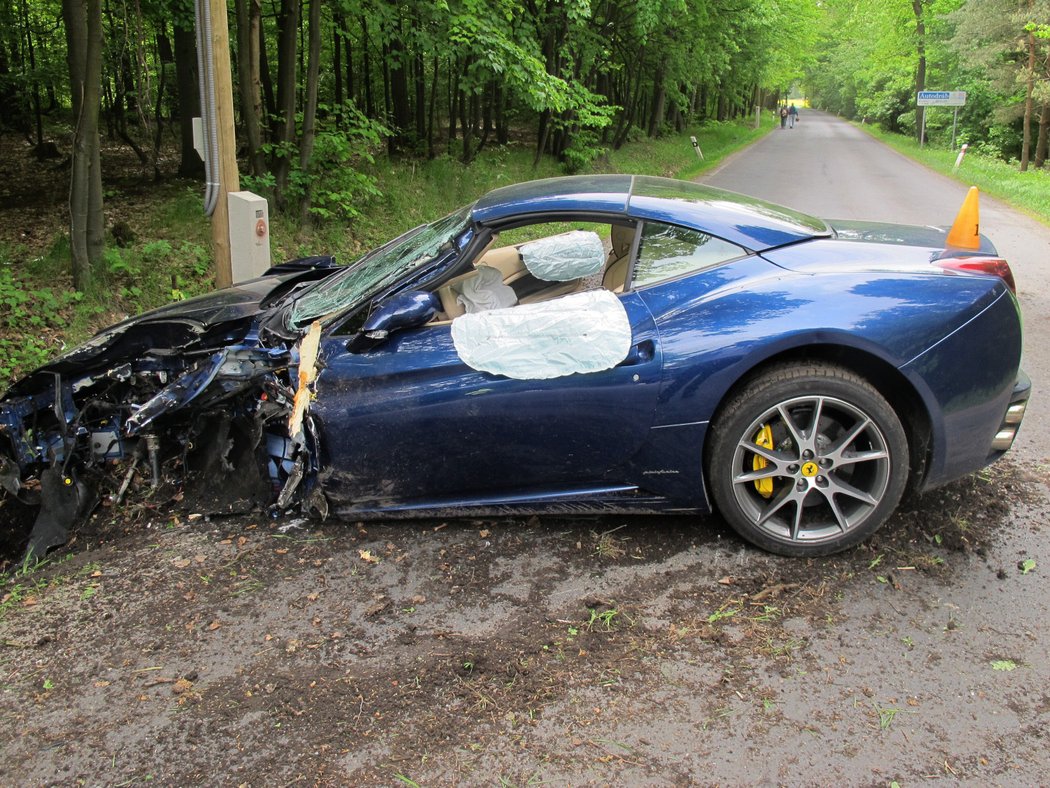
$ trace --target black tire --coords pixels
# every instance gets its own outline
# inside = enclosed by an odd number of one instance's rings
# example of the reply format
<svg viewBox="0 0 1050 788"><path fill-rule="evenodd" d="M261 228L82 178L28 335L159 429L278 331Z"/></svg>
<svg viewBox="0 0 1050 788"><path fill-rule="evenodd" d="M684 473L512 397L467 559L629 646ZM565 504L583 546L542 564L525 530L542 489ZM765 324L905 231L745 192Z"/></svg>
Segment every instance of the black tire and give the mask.
<svg viewBox="0 0 1050 788"><path fill-rule="evenodd" d="M709 487L718 510L736 532L758 547L780 555L800 557L826 555L844 550L863 541L882 525L897 507L907 482L909 457L907 440L899 418L884 397L868 381L841 367L822 363L801 363L773 367L756 377L728 401L711 426L705 465ZM768 449L756 443L756 439L773 446Z"/></svg>

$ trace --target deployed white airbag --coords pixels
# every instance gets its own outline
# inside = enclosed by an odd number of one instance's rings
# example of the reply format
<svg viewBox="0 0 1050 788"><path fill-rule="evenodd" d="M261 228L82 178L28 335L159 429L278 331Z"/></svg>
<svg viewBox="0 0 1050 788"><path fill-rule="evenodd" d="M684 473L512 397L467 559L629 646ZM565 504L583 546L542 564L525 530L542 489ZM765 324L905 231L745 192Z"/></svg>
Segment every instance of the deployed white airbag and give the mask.
<svg viewBox="0 0 1050 788"><path fill-rule="evenodd" d="M464 308L467 313L473 313L512 306L517 302L516 294L510 286L503 284L501 272L492 266L482 265L477 268L476 275L466 280L460 285L457 300Z"/></svg>
<svg viewBox="0 0 1050 788"><path fill-rule="evenodd" d="M594 231L572 231L523 244L519 249L524 263L529 272L536 278L547 281L569 281L599 273L604 266L606 255L603 244L599 236Z"/></svg>
<svg viewBox="0 0 1050 788"><path fill-rule="evenodd" d="M578 373L594 372L611 368L626 358L632 342L630 323L625 309L616 294L603 290L595 290L566 296L545 302L464 315L452 321L451 332L456 351L465 364L474 369L517 379L547 379Z"/></svg>

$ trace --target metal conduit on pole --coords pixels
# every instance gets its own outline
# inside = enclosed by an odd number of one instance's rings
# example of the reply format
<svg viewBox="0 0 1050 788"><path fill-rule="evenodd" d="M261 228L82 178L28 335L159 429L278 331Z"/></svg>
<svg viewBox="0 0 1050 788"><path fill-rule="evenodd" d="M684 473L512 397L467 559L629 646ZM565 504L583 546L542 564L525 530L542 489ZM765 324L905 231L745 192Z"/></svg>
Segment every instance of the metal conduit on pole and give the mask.
<svg viewBox="0 0 1050 788"><path fill-rule="evenodd" d="M204 214L209 217L213 215L219 186L217 175L218 167L216 143L213 66L213 57L211 43L211 19L209 10L206 6L208 0L195 0L194 6L198 67L198 76L203 133L201 141L204 151L203 158L205 170Z"/></svg>

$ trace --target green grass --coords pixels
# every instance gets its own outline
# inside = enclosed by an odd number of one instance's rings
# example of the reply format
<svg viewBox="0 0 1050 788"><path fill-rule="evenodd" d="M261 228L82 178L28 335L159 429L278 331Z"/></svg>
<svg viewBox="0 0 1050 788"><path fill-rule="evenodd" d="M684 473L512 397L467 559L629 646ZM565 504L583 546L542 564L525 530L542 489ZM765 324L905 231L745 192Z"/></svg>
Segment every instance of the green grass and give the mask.
<svg viewBox="0 0 1050 788"><path fill-rule="evenodd" d="M1029 214L1045 223L1050 224L1050 171L1030 169L1023 173L1018 170L1018 165L977 153L967 153L959 169L955 172L954 167L958 152L928 143L921 148L916 140L910 137L886 132L874 126L859 125L863 130L907 156L920 162L933 169L968 185L977 186L981 192L997 198Z"/></svg>
<svg viewBox="0 0 1050 788"><path fill-rule="evenodd" d="M131 315L212 289L210 221L202 214L200 188L180 182L153 186L149 197L118 192L107 194L106 213L129 224L136 237L127 248L119 248L109 236L104 258L95 271L93 284L85 293L75 293L71 287L69 247L65 233L59 233L44 251L32 254L19 245L0 245L0 311L7 315L0 320L0 389L103 327ZM304 228L291 216L271 215L271 253L274 263L315 254L333 254L342 263L351 262L364 252L421 223L433 220L497 187L528 180L563 175L561 164L546 156L534 167L531 146L488 147L469 167L448 156L429 161L377 159L370 172L382 194L363 207L360 216L350 224L335 222ZM750 120L698 124L681 133L652 140L641 137L602 157L584 172L646 174L691 179L775 127L767 113L759 130L752 129ZM689 138L695 134L706 159L699 161Z"/></svg>
<svg viewBox="0 0 1050 788"><path fill-rule="evenodd" d="M681 134L648 141L641 141L629 144L608 156L608 170L602 168L603 162L598 162L594 170L655 175L689 180L714 167L728 155L769 133L774 127L771 114L765 112L760 129L753 129L751 120L726 122L709 121ZM690 140L692 134L697 137L704 159L700 160L693 149Z"/></svg>

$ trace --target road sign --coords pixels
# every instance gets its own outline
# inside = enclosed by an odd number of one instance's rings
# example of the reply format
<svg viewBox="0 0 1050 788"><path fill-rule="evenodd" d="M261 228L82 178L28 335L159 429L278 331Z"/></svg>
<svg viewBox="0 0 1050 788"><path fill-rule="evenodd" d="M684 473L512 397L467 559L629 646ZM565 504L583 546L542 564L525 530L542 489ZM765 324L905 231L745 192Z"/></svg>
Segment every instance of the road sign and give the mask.
<svg viewBox="0 0 1050 788"><path fill-rule="evenodd" d="M956 107L965 105L967 95L966 91L919 91L917 94L917 102L918 106L951 106Z"/></svg>

